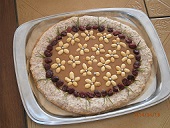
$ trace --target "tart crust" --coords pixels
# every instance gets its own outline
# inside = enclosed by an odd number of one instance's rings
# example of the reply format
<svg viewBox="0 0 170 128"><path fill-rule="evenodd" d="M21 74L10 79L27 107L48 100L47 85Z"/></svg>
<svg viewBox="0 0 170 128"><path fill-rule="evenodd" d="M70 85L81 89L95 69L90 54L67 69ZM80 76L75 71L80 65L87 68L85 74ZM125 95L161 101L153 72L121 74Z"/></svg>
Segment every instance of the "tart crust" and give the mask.
<svg viewBox="0 0 170 128"><path fill-rule="evenodd" d="M126 34L124 35L129 35L133 36L131 38L136 45L139 41L140 43L138 47L140 48L141 61L141 65L140 68L145 69L141 72L138 72L138 76L136 78L137 81L128 86L131 91L127 90L129 89L124 89L117 93L111 96L103 98L104 97L98 98L92 98L89 100L85 98L76 97L72 95L66 95L64 91L61 90L56 88L51 80L47 79L46 78L46 72L43 66L43 58L37 56L43 55L46 48L49 44L49 40L53 40L57 35L57 30L64 31L67 27L75 25L75 21L76 23L78 17L73 17L69 19L57 23L51 27L41 36L32 52L32 55L30 61L30 69L31 71L37 87L40 92L45 96L45 98L57 106L67 111L79 114L86 115L98 114L124 106L132 100L136 98L141 94L145 87L148 80L149 80L151 72L152 58L152 54L150 50L146 44L143 38L134 30L130 27L117 21L105 17L83 16L79 18L79 24L83 26L90 24L90 25L94 25L98 24L98 20L105 27L109 26L117 30L121 30Z"/></svg>

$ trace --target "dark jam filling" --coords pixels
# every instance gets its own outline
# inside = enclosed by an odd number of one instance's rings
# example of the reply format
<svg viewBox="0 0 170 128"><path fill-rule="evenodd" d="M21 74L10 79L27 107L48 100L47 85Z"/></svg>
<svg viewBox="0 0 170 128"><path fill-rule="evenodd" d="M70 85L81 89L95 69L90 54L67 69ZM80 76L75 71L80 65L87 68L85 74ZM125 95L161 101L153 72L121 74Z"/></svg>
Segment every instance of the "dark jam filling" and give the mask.
<svg viewBox="0 0 170 128"><path fill-rule="evenodd" d="M122 81L122 83L120 83L115 86L113 86L113 88L108 90L104 90L100 91L96 90L93 92L79 92L74 89L74 88L69 87L63 83L65 82L61 80L60 80L58 76L53 76L53 71L49 68L51 68L51 64L49 64L53 61L51 59L53 47L54 46L59 42L57 41L63 39L61 38L67 35L67 32L71 32L71 31L75 32L88 30L92 29L97 30L100 32L103 32L106 28L103 26L93 25L95 26L86 25L88 26L78 26L80 27L75 26L69 27L64 31L59 34L55 39L56 40L51 41L44 52L45 57L44 60L44 67L46 71L46 78L50 78L56 87L57 88L63 91L69 93L67 94L72 94L76 97L87 98L102 97L111 96L115 93L116 93L122 90L127 87L134 82L139 70L141 57L140 52L137 48L137 46L132 40L132 39L126 36L122 33L120 31L116 31L112 28L107 28L107 31L115 36L117 36L121 39L124 39L126 43L129 47L131 49L133 49L133 52L135 56L136 61L134 62L132 72L131 70L131 75L128 75L127 78L123 78Z"/></svg>

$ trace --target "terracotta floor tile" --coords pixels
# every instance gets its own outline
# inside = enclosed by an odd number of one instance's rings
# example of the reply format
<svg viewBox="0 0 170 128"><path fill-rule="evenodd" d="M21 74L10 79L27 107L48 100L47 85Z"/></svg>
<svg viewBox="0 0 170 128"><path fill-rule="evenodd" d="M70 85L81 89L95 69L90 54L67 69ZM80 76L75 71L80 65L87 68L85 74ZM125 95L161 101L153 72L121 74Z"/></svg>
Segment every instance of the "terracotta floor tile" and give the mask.
<svg viewBox="0 0 170 128"><path fill-rule="evenodd" d="M170 17L166 18L159 18L151 19L152 22L155 27L155 28L157 31L162 43L168 59L170 64L170 49L169 51L170 47Z"/></svg>
<svg viewBox="0 0 170 128"><path fill-rule="evenodd" d="M23 1L21 0L17 0L17 7L18 21L19 25L21 25L23 23L27 22L27 21L35 19L41 17L46 16L44 15L36 10L37 9L32 8L31 6L27 4Z"/></svg>
<svg viewBox="0 0 170 128"><path fill-rule="evenodd" d="M140 10L146 13L147 14L144 1L142 0L130 0L124 7L128 8L132 8Z"/></svg>
<svg viewBox="0 0 170 128"><path fill-rule="evenodd" d="M145 0L146 6L148 11L149 17L159 17L170 16L170 0Z"/></svg>
<svg viewBox="0 0 170 128"><path fill-rule="evenodd" d="M18 19L19 24L21 24L30 20L31 20L45 16L60 13L72 11L82 10L96 8L111 8L120 7L129 8L133 8L141 10L146 13L146 11L143 0L120 0L117 2L114 0L83 0L79 1L75 0L68 1L68 0L55 1L53 0L53 1L39 0L16 0L17 5Z"/></svg>

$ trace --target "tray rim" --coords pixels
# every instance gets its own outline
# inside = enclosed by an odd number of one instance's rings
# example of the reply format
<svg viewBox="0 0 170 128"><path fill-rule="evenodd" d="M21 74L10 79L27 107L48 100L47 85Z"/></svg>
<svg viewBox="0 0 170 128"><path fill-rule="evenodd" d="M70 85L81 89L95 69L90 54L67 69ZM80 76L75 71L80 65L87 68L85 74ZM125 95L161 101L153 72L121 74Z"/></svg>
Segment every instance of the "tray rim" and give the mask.
<svg viewBox="0 0 170 128"><path fill-rule="evenodd" d="M25 55L20 55L18 54L25 53L25 44L20 42L21 47L17 41L21 31L28 29L21 34L26 37L26 36L31 28L36 24L44 20L46 20L58 17L65 15L69 16L69 15L85 13L92 12L97 12L104 11L102 12L111 11L118 11L127 13L132 14L138 13L135 18L136 18L141 22L143 23L143 21L139 20L139 19L143 17L150 26L145 27L144 25L145 30L151 29L150 31L153 33L148 33L148 35L151 39L150 35L152 34L156 35L154 40L159 46L154 45L154 48L156 52L158 49L161 54L157 57L161 58L162 63L165 63L167 68L170 69L168 61L159 38L151 22L147 16L142 12L138 10L126 8L102 8L98 9L93 9L77 11L73 12L69 12L53 15L29 21L19 26L15 32L14 36L13 45L13 53L15 68L16 76L19 90L22 101L25 109L28 115L31 119L37 123L50 125L54 125L67 124L84 122L91 121L108 118L118 116L125 114L126 114L147 108L159 103L167 99L170 95L170 88L163 86L165 84L170 84L170 80L166 79L169 75L169 79L170 77L170 71L161 67L160 67L161 72L163 72L167 75L164 75L166 78L162 78L163 83L162 81L161 86L164 91L163 93L159 93L160 96L157 95L157 96L146 103L140 104L136 106L133 106L129 108L125 108L126 111L122 111L125 109L119 110L115 115L115 112L111 112L93 116L82 117L72 118L64 117L64 118L53 116L43 111L35 99L33 93L29 94L28 93L28 92L32 92L31 88L27 87L28 91L24 91L23 87L21 86L27 81L28 83L27 79L22 79L21 71L21 67L26 67L26 58ZM25 101L25 97L29 98L33 97L32 102ZM31 110L30 107L35 107L40 110L35 114L35 112L32 108ZM21 40L25 42L26 42L26 38ZM23 60L20 58L19 57L23 57ZM20 67L20 70L17 69ZM157 62L161 64L159 61ZM25 63L24 65L21 64Z"/></svg>

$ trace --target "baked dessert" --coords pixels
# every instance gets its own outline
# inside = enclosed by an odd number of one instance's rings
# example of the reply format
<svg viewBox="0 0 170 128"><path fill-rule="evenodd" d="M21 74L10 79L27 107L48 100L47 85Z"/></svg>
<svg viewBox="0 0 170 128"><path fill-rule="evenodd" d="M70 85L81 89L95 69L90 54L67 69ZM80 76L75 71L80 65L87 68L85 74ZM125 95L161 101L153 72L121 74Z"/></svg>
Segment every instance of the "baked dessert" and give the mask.
<svg viewBox="0 0 170 128"><path fill-rule="evenodd" d="M44 95L46 99L50 101L57 106L67 111L83 115L87 115L98 114L124 106L130 102L133 99L137 98L142 92L145 87L147 82L150 78L152 61L152 54L150 50L147 46L143 38L134 30L130 27L124 24L106 17L83 16L81 17L72 17L66 20L61 21L57 23L44 32L37 42L32 52L32 55L30 61L30 68L38 90Z"/></svg>

